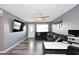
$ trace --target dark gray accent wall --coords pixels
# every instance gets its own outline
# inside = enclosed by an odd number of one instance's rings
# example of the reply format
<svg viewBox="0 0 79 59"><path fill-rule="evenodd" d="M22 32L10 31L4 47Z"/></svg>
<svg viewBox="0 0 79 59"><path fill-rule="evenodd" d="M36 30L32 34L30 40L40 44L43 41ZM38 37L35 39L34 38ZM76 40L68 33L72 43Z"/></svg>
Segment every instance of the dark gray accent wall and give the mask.
<svg viewBox="0 0 79 59"><path fill-rule="evenodd" d="M79 5L77 5L77 6L68 12L56 19L57 20L61 20L62 18L62 26L60 28L56 27L55 26L54 24L53 27L52 31L60 34L68 35L68 30L70 29L75 30L79 30ZM54 22L53 21L53 23L54 23Z"/></svg>

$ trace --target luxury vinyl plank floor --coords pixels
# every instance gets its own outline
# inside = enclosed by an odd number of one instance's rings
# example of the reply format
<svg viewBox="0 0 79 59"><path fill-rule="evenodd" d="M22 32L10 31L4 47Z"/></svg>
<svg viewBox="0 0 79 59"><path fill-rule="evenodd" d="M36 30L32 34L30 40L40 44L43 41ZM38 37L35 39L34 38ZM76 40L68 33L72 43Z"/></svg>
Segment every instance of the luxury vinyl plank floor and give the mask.
<svg viewBox="0 0 79 59"><path fill-rule="evenodd" d="M2 54L2 55L42 55L43 54L43 51L42 51L42 41L35 41L35 39L28 39L20 43L20 44L14 47L13 49L4 54ZM0 55L1 55L1 54Z"/></svg>

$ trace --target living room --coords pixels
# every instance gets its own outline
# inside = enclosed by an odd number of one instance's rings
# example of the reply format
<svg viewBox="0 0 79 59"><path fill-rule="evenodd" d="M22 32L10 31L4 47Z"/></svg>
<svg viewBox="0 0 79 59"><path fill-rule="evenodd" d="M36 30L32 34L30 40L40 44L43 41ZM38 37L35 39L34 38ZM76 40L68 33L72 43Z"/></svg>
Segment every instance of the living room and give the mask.
<svg viewBox="0 0 79 59"><path fill-rule="evenodd" d="M79 30L78 26L79 27L78 23L79 15L78 17L79 13L79 5L77 4L43 4L45 5L41 4L17 4L19 5L15 4L0 4L0 54L3 55L45 55L50 54L55 55L53 54L65 55L69 54L71 55L75 54L73 55L79 54L79 50L77 49L79 49L78 44L79 46L79 40L78 38L79 34Z"/></svg>

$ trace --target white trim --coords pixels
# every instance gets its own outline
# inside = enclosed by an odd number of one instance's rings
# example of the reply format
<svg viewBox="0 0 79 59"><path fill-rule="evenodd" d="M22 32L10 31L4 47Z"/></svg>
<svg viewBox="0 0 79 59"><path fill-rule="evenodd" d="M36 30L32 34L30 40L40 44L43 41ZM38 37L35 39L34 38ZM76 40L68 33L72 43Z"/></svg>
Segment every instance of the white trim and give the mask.
<svg viewBox="0 0 79 59"><path fill-rule="evenodd" d="M0 51L0 53L6 53L7 52L19 44L25 40L26 38L22 40L21 40L7 49L3 50L5 51Z"/></svg>

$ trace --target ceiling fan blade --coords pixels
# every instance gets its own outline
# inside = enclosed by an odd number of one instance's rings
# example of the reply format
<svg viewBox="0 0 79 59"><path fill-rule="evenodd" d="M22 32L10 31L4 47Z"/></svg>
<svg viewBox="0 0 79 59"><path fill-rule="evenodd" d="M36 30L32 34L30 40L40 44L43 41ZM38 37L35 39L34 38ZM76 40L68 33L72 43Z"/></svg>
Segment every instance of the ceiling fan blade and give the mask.
<svg viewBox="0 0 79 59"><path fill-rule="evenodd" d="M49 18L49 16L41 16L44 18Z"/></svg>
<svg viewBox="0 0 79 59"><path fill-rule="evenodd" d="M49 18L49 16L38 16L36 17L31 17L34 18Z"/></svg>

